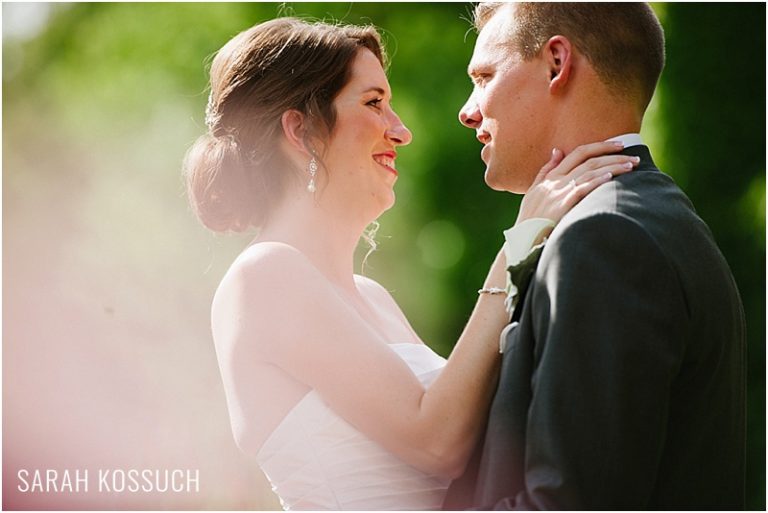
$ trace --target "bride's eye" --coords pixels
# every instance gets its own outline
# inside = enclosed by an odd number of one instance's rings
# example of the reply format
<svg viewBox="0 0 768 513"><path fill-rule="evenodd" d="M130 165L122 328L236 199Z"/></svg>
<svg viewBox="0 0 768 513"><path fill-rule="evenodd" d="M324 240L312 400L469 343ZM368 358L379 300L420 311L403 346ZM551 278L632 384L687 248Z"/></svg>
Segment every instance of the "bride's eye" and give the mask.
<svg viewBox="0 0 768 513"><path fill-rule="evenodd" d="M375 108L380 109L380 105L383 99L379 98L375 98L367 102L366 105L371 106Z"/></svg>

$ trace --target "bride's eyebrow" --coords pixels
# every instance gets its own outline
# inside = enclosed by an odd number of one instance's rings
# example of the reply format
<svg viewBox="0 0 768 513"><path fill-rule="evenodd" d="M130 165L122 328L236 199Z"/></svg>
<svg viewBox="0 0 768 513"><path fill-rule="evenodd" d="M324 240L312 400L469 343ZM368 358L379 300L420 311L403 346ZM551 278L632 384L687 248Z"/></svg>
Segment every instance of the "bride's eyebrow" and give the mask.
<svg viewBox="0 0 768 513"><path fill-rule="evenodd" d="M362 92L362 94L366 94L370 92L376 92L382 96L386 95L386 91L380 87L374 86L368 88Z"/></svg>

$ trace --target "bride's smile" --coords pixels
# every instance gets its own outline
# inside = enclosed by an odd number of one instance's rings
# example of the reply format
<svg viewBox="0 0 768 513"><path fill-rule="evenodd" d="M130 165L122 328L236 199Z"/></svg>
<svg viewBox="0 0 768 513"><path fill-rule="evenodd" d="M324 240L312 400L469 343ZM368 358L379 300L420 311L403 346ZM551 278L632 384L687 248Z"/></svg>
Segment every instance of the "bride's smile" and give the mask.
<svg viewBox="0 0 768 513"><path fill-rule="evenodd" d="M395 162L396 152L392 151L391 152L387 152L380 154L373 155L373 159L378 163L396 176L399 176L395 167Z"/></svg>

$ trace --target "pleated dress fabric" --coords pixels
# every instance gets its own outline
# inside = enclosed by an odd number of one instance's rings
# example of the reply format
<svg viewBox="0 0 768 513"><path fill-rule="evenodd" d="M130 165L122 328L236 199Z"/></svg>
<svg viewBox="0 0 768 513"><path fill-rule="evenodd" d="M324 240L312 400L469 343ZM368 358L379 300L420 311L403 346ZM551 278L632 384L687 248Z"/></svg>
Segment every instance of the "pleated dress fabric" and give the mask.
<svg viewBox="0 0 768 513"><path fill-rule="evenodd" d="M309 391L286 416L263 445L257 456L257 462L267 477L285 510L433 510L440 509L449 483L448 479L426 474L401 460L352 426L330 409L316 391ZM424 345L408 343L389 345L407 364L424 386L431 384L445 365L445 360Z"/></svg>

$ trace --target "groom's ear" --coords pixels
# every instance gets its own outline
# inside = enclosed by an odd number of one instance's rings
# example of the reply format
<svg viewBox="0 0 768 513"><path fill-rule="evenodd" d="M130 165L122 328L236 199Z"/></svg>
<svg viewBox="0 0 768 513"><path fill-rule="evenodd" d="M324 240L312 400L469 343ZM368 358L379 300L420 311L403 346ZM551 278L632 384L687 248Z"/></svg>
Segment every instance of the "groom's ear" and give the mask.
<svg viewBox="0 0 768 513"><path fill-rule="evenodd" d="M548 67L549 77L549 86L550 92L555 93L562 92L568 83L573 61L573 49L570 41L565 36L557 35L552 37L547 41L542 49L542 55L546 62Z"/></svg>

